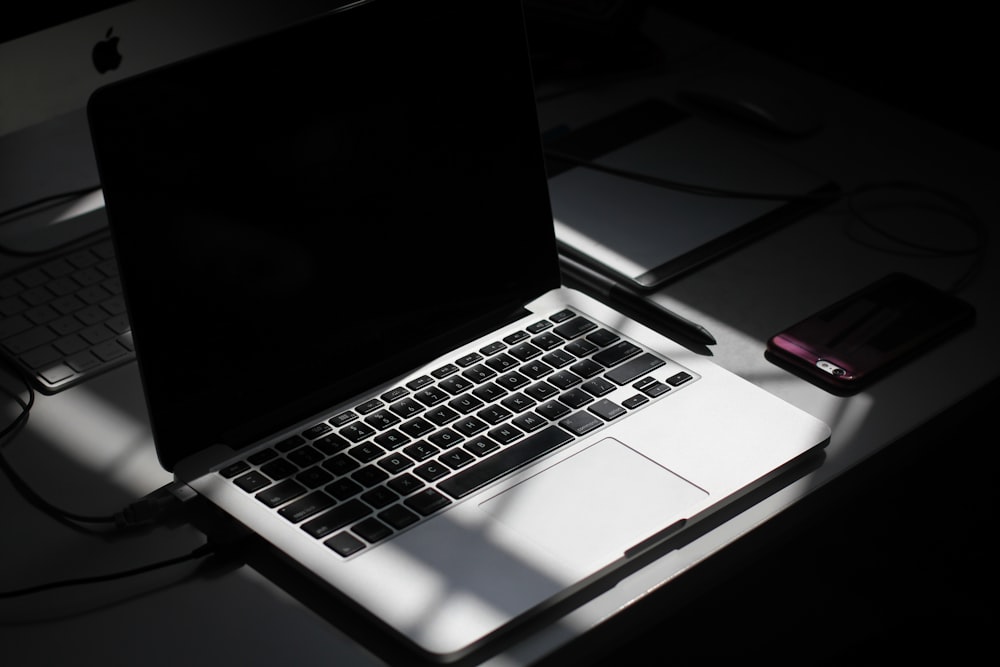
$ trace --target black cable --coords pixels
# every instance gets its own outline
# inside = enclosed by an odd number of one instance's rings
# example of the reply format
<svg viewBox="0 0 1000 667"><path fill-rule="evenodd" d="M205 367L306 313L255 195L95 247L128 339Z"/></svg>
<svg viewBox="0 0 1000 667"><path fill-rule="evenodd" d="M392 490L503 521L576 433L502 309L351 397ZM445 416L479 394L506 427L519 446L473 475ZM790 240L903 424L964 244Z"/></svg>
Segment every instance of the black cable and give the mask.
<svg viewBox="0 0 1000 667"><path fill-rule="evenodd" d="M216 545L207 543L196 548L184 555L113 573L54 581L13 590L5 591L0 591L0 599L6 599L25 596L58 588L104 582L133 576L212 555L216 550Z"/></svg>
<svg viewBox="0 0 1000 667"><path fill-rule="evenodd" d="M86 187L49 195L35 199L0 212L0 225L10 223L28 213L18 216L18 214L31 209L42 209L46 204L50 204L54 206L64 201L84 196L100 189L101 185L92 185Z"/></svg>
<svg viewBox="0 0 1000 667"><path fill-rule="evenodd" d="M154 524L170 514L181 502L171 489L172 484L165 485L131 503L120 511L109 515L83 515L63 509L51 503L37 493L10 464L2 450L14 436L22 430L27 423L35 400L35 393L30 383L20 370L14 368L23 383L28 398L22 398L20 394L4 387L3 391L21 407L21 411L15 419L0 431L0 469L8 478L16 490L33 506L66 526L87 532L99 531L103 534L114 531L124 531Z"/></svg>

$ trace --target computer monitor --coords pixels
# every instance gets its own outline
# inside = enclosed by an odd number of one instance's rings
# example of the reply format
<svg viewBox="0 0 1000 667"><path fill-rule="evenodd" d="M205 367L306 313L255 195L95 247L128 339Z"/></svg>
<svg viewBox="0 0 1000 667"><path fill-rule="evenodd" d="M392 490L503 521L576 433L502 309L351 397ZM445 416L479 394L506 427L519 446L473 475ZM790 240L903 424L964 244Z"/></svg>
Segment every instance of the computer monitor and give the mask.
<svg viewBox="0 0 1000 667"><path fill-rule="evenodd" d="M92 91L103 84L290 24L349 3L345 0L84 0L57 2L33 0L27 6L0 10L0 233L0 250L27 254L40 253L103 227L103 201L86 118L86 103Z"/></svg>

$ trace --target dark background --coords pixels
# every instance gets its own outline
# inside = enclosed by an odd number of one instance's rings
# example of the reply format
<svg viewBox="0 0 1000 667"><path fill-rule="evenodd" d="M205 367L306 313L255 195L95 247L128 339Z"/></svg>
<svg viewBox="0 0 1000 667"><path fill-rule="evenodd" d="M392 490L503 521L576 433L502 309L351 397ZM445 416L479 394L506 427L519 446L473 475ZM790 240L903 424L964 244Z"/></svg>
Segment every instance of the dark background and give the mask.
<svg viewBox="0 0 1000 667"><path fill-rule="evenodd" d="M931 421L928 427L895 443L675 582L673 597L687 599L676 612L673 600L644 602L574 648L574 660L599 665L715 664L753 658L771 664L815 665L896 662L916 657L969 661L983 651L992 651L996 577L988 545L997 522L996 462L992 412L1000 394L995 380L987 390ZM538 50L572 53L562 74L619 68L622 73L648 64L649 55L636 48L635 31L643 11L653 5L994 149L1000 149L994 68L997 62L993 24L982 9L961 13L945 7L885 9L874 5L814 3L774 8L752 3L586 0L529 2L536 12L531 24ZM606 10L602 16L585 16L588 7ZM554 7L568 11L560 17Z"/></svg>

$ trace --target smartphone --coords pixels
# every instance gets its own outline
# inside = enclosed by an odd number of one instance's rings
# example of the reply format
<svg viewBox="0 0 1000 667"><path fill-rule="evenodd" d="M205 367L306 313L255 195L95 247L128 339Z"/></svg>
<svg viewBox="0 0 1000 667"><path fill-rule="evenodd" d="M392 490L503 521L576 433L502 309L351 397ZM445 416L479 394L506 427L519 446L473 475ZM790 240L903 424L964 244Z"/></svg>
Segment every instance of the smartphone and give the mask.
<svg viewBox="0 0 1000 667"><path fill-rule="evenodd" d="M971 325L975 319L975 309L967 302L907 274L893 273L820 310L768 339L766 354L769 360L839 395L853 394L945 339Z"/></svg>

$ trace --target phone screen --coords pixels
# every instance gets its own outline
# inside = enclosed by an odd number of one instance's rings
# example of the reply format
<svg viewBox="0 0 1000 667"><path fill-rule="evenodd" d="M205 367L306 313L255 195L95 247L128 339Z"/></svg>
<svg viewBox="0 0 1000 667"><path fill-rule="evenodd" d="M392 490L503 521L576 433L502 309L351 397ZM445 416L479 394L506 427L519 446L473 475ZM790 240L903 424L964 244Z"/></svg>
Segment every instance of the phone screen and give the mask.
<svg viewBox="0 0 1000 667"><path fill-rule="evenodd" d="M850 392L860 389L895 367L970 324L974 319L974 310L967 302L906 274L893 273L785 329L768 340L768 356L773 361L782 362L826 387Z"/></svg>

